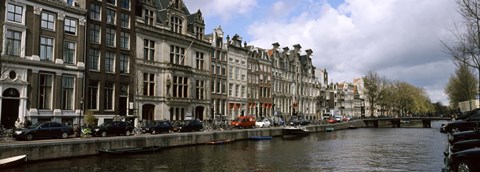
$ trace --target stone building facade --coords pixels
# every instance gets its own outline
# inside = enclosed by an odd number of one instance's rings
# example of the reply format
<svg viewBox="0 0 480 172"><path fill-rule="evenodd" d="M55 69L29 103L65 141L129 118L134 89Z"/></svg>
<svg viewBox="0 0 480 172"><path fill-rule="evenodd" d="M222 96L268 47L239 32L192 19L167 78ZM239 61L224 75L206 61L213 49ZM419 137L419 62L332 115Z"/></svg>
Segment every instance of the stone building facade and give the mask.
<svg viewBox="0 0 480 172"><path fill-rule="evenodd" d="M211 75L211 103L211 113L209 117L211 119L226 119L228 102L227 89L228 80L227 79L227 68L228 64L227 60L228 50L226 45L224 42L224 33L221 27L218 27L213 30L213 33L206 36L209 41L214 49L212 52L211 57L210 73Z"/></svg>
<svg viewBox="0 0 480 172"><path fill-rule="evenodd" d="M227 119L234 119L239 116L249 115L247 113L247 68L248 50L245 45L242 45L242 38L238 35L234 35L231 40L227 35L228 61L228 106Z"/></svg>
<svg viewBox="0 0 480 172"><path fill-rule="evenodd" d="M135 20L136 24L136 61L135 81L137 88L135 106L139 113L138 117L142 120L177 120L198 119L202 120L206 119L211 112L211 81L210 70L212 46L204 37L204 30L205 26L201 11L199 10L195 13L190 13L182 0L143 0L139 6Z"/></svg>

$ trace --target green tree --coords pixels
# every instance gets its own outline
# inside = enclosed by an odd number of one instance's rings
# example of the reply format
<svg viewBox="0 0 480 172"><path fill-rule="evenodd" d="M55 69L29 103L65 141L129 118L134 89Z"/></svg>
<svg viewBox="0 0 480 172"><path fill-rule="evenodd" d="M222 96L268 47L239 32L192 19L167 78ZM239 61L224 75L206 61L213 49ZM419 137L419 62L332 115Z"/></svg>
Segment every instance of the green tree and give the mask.
<svg viewBox="0 0 480 172"><path fill-rule="evenodd" d="M450 76L449 80L445 89L445 93L446 93L449 99L450 105L452 108L457 109L458 107L458 103L464 101L468 101L474 99L477 94L477 89L478 81L474 75L473 71L469 67L466 63L459 63L455 72L452 76Z"/></svg>
<svg viewBox="0 0 480 172"><path fill-rule="evenodd" d="M380 98L382 89L386 86L386 82L387 83L385 78L380 76L374 71L369 71L366 76L363 77L365 91L366 93L366 99L368 100L370 108L371 113L371 117L373 117L375 112L377 108L378 102Z"/></svg>

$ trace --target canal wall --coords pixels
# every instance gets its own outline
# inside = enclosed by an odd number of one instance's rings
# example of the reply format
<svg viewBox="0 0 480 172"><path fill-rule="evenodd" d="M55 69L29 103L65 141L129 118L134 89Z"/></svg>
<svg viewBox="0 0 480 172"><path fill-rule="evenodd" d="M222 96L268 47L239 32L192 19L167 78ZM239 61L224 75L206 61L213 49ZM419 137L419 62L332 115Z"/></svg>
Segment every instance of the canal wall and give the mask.
<svg viewBox="0 0 480 172"><path fill-rule="evenodd" d="M122 148L129 147L158 146L171 147L195 145L204 144L209 141L225 139L245 140L252 136L270 136L277 137L282 135L281 127L273 128L241 129L222 131L200 132L162 134L152 135L148 134L133 136L124 136L100 138L96 137L84 138L60 139L50 140L20 141L4 141L0 142L0 158L5 158L18 155L27 154L29 161L58 159L92 155L98 154L97 149L108 148ZM327 128L333 128L336 130L346 129L350 126L365 127L364 121L360 120L336 124L314 125L307 126L307 129L312 132L322 132L327 131Z"/></svg>

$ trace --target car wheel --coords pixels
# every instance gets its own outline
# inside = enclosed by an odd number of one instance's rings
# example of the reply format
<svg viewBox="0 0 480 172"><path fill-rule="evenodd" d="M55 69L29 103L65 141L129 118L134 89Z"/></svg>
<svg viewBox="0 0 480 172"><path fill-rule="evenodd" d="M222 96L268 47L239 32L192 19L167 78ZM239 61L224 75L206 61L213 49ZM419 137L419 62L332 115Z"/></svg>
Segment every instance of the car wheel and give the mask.
<svg viewBox="0 0 480 172"><path fill-rule="evenodd" d="M106 137L107 135L106 131L102 131L100 135L102 136L100 137Z"/></svg>
<svg viewBox="0 0 480 172"><path fill-rule="evenodd" d="M151 133L153 135L157 134L156 130L152 130Z"/></svg>
<svg viewBox="0 0 480 172"><path fill-rule="evenodd" d="M128 129L125 133L126 136L129 136L131 133Z"/></svg>
<svg viewBox="0 0 480 172"><path fill-rule="evenodd" d="M27 139L25 140L31 141L29 140L33 140L33 135L31 134L27 134L25 138Z"/></svg>
<svg viewBox="0 0 480 172"><path fill-rule="evenodd" d="M469 172L471 171L467 163L465 162L460 162L457 169L457 172Z"/></svg>
<svg viewBox="0 0 480 172"><path fill-rule="evenodd" d="M63 132L61 136L61 138L65 139L68 138L68 133L67 132Z"/></svg>
<svg viewBox="0 0 480 172"><path fill-rule="evenodd" d="M244 128L243 127L239 125L238 128L240 129Z"/></svg>

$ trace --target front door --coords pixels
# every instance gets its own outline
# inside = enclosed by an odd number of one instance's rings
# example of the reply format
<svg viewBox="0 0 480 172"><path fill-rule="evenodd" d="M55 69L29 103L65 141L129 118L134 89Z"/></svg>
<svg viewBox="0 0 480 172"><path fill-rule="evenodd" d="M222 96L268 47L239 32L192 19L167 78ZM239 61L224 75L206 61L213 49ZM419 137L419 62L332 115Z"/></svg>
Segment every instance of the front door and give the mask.
<svg viewBox="0 0 480 172"><path fill-rule="evenodd" d="M2 125L6 128L14 128L15 121L19 118L19 101L18 96L19 98L19 93L16 89L12 88L8 88L10 89L5 90L2 95L3 95L2 104L1 116L0 121L1 119L1 125Z"/></svg>
<svg viewBox="0 0 480 172"><path fill-rule="evenodd" d="M142 120L148 120L146 121L153 120L154 120L154 110L155 106L150 104L145 104L144 106L143 104L142 111Z"/></svg>

